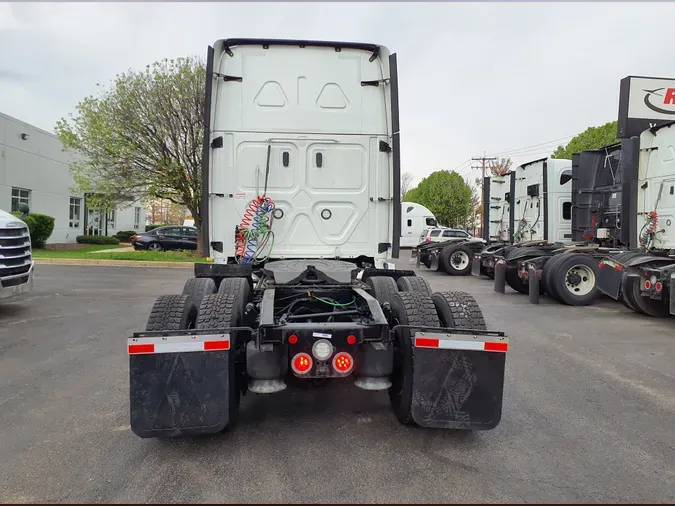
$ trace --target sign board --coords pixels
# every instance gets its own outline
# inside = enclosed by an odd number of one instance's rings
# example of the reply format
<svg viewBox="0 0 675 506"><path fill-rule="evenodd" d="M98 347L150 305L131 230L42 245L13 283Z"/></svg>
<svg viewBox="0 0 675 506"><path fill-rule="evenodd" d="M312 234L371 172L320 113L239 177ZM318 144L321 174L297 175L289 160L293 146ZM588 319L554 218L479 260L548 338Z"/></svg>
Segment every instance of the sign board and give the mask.
<svg viewBox="0 0 675 506"><path fill-rule="evenodd" d="M620 88L618 126L617 138L627 138L640 135L644 130L667 123L675 121L675 79L637 76L628 76L621 80Z"/></svg>

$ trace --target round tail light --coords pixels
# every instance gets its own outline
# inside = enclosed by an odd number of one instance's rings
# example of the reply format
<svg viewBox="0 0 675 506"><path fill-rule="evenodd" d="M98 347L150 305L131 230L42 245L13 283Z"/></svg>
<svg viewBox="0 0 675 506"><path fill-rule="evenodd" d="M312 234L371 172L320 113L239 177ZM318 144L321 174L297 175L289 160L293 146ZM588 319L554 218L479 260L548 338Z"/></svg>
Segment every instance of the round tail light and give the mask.
<svg viewBox="0 0 675 506"><path fill-rule="evenodd" d="M646 290L649 290L651 287L651 282L649 280L645 280L644 286Z"/></svg>
<svg viewBox="0 0 675 506"><path fill-rule="evenodd" d="M661 292L663 287L662 283L660 282L656 282L655 287L655 288L657 292Z"/></svg>
<svg viewBox="0 0 675 506"><path fill-rule="evenodd" d="M308 373L311 370L313 363L312 359L310 355L306 353L299 353L294 356L292 362L292 368L295 373L301 375Z"/></svg>
<svg viewBox="0 0 675 506"><path fill-rule="evenodd" d="M346 374L350 372L353 368L354 364L353 359L351 355L345 352L341 352L336 354L333 360L333 367L338 373L342 374Z"/></svg>

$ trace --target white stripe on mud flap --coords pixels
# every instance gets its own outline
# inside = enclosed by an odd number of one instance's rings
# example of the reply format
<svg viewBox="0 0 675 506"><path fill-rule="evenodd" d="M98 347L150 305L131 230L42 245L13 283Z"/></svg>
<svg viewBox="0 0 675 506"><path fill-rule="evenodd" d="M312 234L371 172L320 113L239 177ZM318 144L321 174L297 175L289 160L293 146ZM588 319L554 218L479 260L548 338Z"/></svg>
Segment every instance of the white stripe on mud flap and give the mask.
<svg viewBox="0 0 675 506"><path fill-rule="evenodd" d="M507 352L508 348L508 341L504 341L488 342L473 340L460 340L446 339L433 336L415 336L415 347L426 348L463 350L478 351L503 352Z"/></svg>
<svg viewBox="0 0 675 506"><path fill-rule="evenodd" d="M151 337L141 338L128 338L128 351L129 355L146 354L178 353L189 352L218 351L226 351L230 349L230 338L229 334L217 334L219 335L185 336Z"/></svg>

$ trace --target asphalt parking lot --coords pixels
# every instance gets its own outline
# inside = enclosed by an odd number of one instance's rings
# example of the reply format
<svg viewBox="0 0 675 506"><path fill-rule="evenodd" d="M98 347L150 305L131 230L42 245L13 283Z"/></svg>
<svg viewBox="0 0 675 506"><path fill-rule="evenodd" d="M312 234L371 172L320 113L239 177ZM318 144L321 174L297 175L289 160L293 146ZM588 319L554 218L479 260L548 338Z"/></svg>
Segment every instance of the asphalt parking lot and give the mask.
<svg viewBox="0 0 675 506"><path fill-rule="evenodd" d="M572 308L543 301L539 307L528 304L526 297L507 290L507 295L493 294L491 281L421 271L435 290L459 289L472 293L481 304L489 329L507 331L513 343L508 356L503 421L490 432L462 433L410 428L399 425L389 409L387 393L371 393L348 387L326 387L243 399L241 424L232 433L198 440L143 440L131 433L128 423L128 371L125 336L142 329L156 295L179 293L191 270L54 266L38 265L34 295L25 302L0 306L0 494L1 502L201 502L500 502L515 501L674 502L675 496L675 324L672 319L656 320L634 314L615 302L603 301L592 307Z"/></svg>

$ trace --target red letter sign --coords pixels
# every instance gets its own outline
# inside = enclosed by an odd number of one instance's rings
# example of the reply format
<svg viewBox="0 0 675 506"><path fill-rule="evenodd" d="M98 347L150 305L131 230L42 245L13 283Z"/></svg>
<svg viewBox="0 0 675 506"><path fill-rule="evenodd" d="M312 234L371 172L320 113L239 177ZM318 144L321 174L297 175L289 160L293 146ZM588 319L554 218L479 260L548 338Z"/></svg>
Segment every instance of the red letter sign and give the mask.
<svg viewBox="0 0 675 506"><path fill-rule="evenodd" d="M667 88L664 100L664 105L669 105L667 104L675 105L675 88Z"/></svg>

